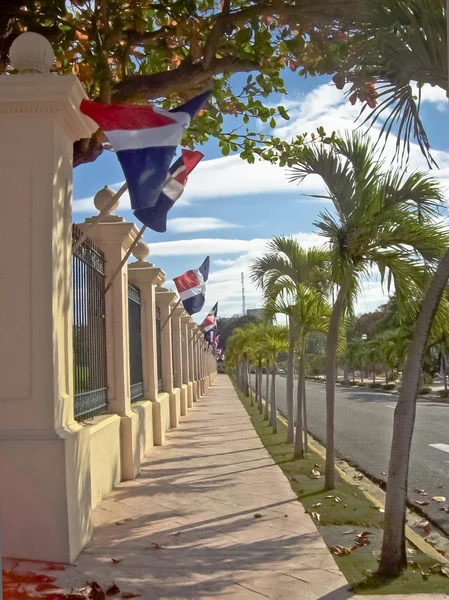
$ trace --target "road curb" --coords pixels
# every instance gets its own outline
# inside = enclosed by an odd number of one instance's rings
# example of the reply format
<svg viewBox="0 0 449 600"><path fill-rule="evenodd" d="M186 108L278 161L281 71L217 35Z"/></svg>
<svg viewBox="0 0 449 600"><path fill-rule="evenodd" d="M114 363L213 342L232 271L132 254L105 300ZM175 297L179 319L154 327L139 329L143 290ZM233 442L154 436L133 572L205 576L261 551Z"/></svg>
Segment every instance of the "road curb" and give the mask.
<svg viewBox="0 0 449 600"><path fill-rule="evenodd" d="M413 531L410 527L406 525L405 530L406 539L422 552L432 558L437 562L446 566L449 566L449 560L447 559L439 553L418 534ZM364 490L350 477L339 467L335 466L336 471L342 480L358 488L371 503L378 508L384 510L385 508L383 504L368 492ZM309 443L310 447L324 460L326 460L325 453L315 445L318 442L308 433L310 441L310 437L314 441ZM278 419L286 425L288 424L287 420L278 412Z"/></svg>

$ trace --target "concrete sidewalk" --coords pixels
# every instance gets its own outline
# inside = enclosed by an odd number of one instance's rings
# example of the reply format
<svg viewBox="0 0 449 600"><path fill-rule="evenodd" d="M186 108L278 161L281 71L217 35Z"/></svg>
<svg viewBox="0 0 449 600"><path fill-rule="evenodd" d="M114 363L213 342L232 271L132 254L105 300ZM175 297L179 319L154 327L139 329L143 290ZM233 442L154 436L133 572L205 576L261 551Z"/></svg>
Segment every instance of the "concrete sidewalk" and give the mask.
<svg viewBox="0 0 449 600"><path fill-rule="evenodd" d="M139 594L146 600L184 599L189 598L207 600L218 597L235 600L285 600L342 600L353 597L347 590L347 584L311 520L297 500L281 470L275 465L260 441L227 376L218 376L215 383L182 420L179 428L170 432L165 446L153 449L144 462L141 475L134 481L122 483L95 511L95 533L92 541L73 566L55 574L62 588L82 588L87 580L95 580L105 589L114 582L122 592ZM17 570L27 569L31 565L19 564Z"/></svg>

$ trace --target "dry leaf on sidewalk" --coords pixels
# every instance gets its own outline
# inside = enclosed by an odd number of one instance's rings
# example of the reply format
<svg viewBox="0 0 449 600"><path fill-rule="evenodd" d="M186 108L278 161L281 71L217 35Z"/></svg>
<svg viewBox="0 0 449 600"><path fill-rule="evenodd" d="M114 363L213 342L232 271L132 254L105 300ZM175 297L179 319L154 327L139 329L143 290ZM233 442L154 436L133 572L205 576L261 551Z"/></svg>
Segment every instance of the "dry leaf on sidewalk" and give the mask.
<svg viewBox="0 0 449 600"><path fill-rule="evenodd" d="M122 562L123 559L122 558L116 559L118 558L111 558L112 563L117 564L121 562Z"/></svg>
<svg viewBox="0 0 449 600"><path fill-rule="evenodd" d="M116 595L120 593L120 589L118 587L114 582L106 591L106 594L109 595Z"/></svg>
<svg viewBox="0 0 449 600"><path fill-rule="evenodd" d="M432 497L433 500L439 503L444 502L446 501L446 497L442 496L436 496Z"/></svg>
<svg viewBox="0 0 449 600"><path fill-rule="evenodd" d="M343 556L348 555L352 552L354 548L352 547L346 547L339 545L334 545L336 546L332 546L329 548L332 553L337 556Z"/></svg>
<svg viewBox="0 0 449 600"><path fill-rule="evenodd" d="M417 488L417 489L413 490L416 491L414 492L424 496L428 496L428 494L422 489Z"/></svg>
<svg viewBox="0 0 449 600"><path fill-rule="evenodd" d="M321 474L318 470L314 469L311 469L313 470L309 473L309 477L312 479L319 479L321 475Z"/></svg>
<svg viewBox="0 0 449 600"><path fill-rule="evenodd" d="M354 542L356 546L360 547L369 545L371 542L369 538L373 534L369 531L365 531L360 533L356 536L355 542Z"/></svg>
<svg viewBox="0 0 449 600"><path fill-rule="evenodd" d="M139 597L141 597L141 594L131 593L122 593L121 596L121 598L128 599Z"/></svg>
<svg viewBox="0 0 449 600"><path fill-rule="evenodd" d="M424 500L422 501L416 501L416 505L417 504L421 506L425 506L429 505L429 501L428 500Z"/></svg>

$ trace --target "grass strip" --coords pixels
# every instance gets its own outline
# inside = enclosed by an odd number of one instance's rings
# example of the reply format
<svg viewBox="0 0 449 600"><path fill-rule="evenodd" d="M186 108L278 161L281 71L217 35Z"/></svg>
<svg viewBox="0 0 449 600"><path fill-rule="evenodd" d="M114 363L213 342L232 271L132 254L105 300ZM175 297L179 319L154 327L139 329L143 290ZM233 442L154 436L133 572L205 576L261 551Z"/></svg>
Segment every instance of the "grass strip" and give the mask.
<svg viewBox="0 0 449 600"><path fill-rule="evenodd" d="M347 548L353 547L358 534L369 531L370 545L358 547L345 555L339 556L333 551L335 560L349 583L351 591L358 594L392 594L447 593L449 586L449 577L440 571L441 565L435 566L436 572L431 572L436 560L412 547L408 547L409 567L400 577L393 579L376 576L382 538L383 514L368 500L360 489L342 480L337 471L336 478L337 484L335 489L330 492L324 489L324 477L315 480L310 476L313 470L323 472L324 466L321 456L311 449L305 459L293 459L294 446L287 442L287 428L284 422L278 418L278 432L273 435L272 428L259 412L257 406L250 406L250 399L244 396L239 389L235 388L263 444L276 464L280 467L305 510L311 515L327 546L331 549L336 547Z"/></svg>

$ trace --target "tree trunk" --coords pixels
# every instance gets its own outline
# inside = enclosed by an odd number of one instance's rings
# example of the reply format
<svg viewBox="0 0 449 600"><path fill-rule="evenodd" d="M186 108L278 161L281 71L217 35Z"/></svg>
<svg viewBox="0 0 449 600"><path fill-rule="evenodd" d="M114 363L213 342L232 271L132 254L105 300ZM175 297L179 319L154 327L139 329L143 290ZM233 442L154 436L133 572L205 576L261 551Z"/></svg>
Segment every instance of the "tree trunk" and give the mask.
<svg viewBox="0 0 449 600"><path fill-rule="evenodd" d="M376 382L376 378L375 365L373 365L373 384L377 383Z"/></svg>
<svg viewBox="0 0 449 600"><path fill-rule="evenodd" d="M306 381L304 377L303 384L303 420L304 442L304 452L306 455L309 451L308 440L308 431L307 414L306 391Z"/></svg>
<svg viewBox="0 0 449 600"><path fill-rule="evenodd" d="M259 386L259 414L262 414L263 412L262 390L262 361L259 357L259 368L258 372Z"/></svg>
<svg viewBox="0 0 449 600"><path fill-rule="evenodd" d="M255 370L255 403L256 407L258 406L259 392L259 383L258 372L258 368L256 365Z"/></svg>
<svg viewBox="0 0 449 600"><path fill-rule="evenodd" d="M269 376L268 367L267 365L266 374L266 392L265 405L264 416L264 420L269 420Z"/></svg>
<svg viewBox="0 0 449 600"><path fill-rule="evenodd" d="M347 384L348 384L349 380L348 366L347 362L345 362L344 367L344 383Z"/></svg>
<svg viewBox="0 0 449 600"><path fill-rule="evenodd" d="M443 357L443 373L444 385L444 389L447 393L448 386L447 385L447 365L445 353L443 348L442 359Z"/></svg>
<svg viewBox="0 0 449 600"><path fill-rule="evenodd" d="M294 394L294 366L295 344L295 332L293 319L289 316L289 346L287 368L286 394L288 427L287 436L287 443L293 443L294 439L294 402L293 398Z"/></svg>
<svg viewBox="0 0 449 600"><path fill-rule="evenodd" d="M344 305L349 282L347 281L341 286L335 303L331 315L327 340L326 389L326 453L325 476L325 489L330 490L335 488L335 469L334 424L335 402L335 385L336 359L339 336L339 329L340 319L343 312Z"/></svg>
<svg viewBox="0 0 449 600"><path fill-rule="evenodd" d="M388 384L388 366L385 371L385 382L387 386Z"/></svg>
<svg viewBox="0 0 449 600"><path fill-rule="evenodd" d="M301 341L298 379L297 386L297 395L296 418L296 432L294 454L294 459L304 459L303 429L303 394L304 388L303 384L304 372L304 354L303 350L304 344L302 338ZM304 336L301 332L301 338Z"/></svg>
<svg viewBox="0 0 449 600"><path fill-rule="evenodd" d="M252 385L251 376L251 367L249 361L248 362L248 385L250 401L250 405L251 407L254 406L254 402Z"/></svg>
<svg viewBox="0 0 449 600"><path fill-rule="evenodd" d="M276 382L275 378L276 376L276 364L274 361L271 388L271 422L273 430L273 433L277 433L277 409L276 388L275 384Z"/></svg>
<svg viewBox="0 0 449 600"><path fill-rule="evenodd" d="M427 341L435 314L449 278L449 248L440 262L427 291L415 326L411 344L402 379L402 385L395 411L386 496L383 544L379 572L382 575L393 577L398 576L407 565L405 534L406 508L410 451L416 412L416 404Z"/></svg>

